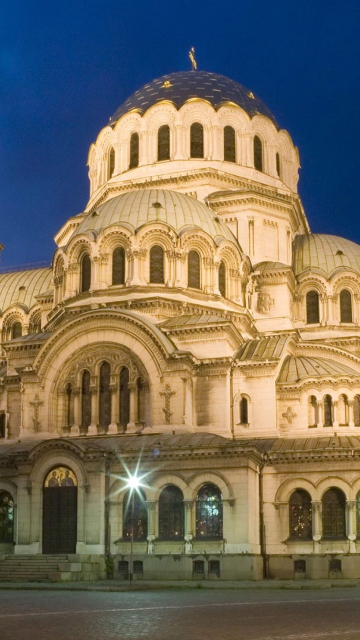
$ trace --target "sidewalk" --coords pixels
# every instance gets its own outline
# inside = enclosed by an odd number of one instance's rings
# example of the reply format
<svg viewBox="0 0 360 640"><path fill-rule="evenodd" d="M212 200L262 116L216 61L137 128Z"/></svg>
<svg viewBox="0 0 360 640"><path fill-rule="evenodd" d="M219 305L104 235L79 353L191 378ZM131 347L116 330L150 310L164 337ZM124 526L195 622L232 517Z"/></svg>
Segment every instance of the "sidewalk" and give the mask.
<svg viewBox="0 0 360 640"><path fill-rule="evenodd" d="M88 582L0 582L0 590L36 590L59 591L84 591L119 592L153 590L159 590L208 589L240 590L314 590L338 588L360 587L360 579L344 580L327 580L272 580L250 581L178 581L155 581L137 580L130 586L126 581L108 580Z"/></svg>

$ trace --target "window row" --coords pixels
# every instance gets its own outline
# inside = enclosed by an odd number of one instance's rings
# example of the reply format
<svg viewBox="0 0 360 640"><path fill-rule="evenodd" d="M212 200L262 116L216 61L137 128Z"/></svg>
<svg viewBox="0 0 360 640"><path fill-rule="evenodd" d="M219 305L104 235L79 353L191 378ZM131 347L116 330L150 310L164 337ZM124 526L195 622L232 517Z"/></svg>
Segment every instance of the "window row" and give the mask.
<svg viewBox="0 0 360 640"><path fill-rule="evenodd" d="M360 396L356 395L353 400L349 400L347 394L341 394L335 402L330 394L326 394L320 402L313 394L309 398L309 425L314 427L320 424L326 427L334 426L360 426Z"/></svg>
<svg viewBox="0 0 360 640"><path fill-rule="evenodd" d="M321 513L322 535L322 539L339 539L346 538L347 534L346 525L346 498L343 492L336 487L332 487L324 493L321 503ZM309 493L302 489L297 489L292 493L289 503L289 539L312 540L314 527L313 508L311 497ZM360 536L360 492L356 499L356 534L359 539Z"/></svg>
<svg viewBox="0 0 360 640"><path fill-rule="evenodd" d="M190 158L199 159L204 158L204 128L202 124L198 122L194 122L190 127ZM157 162L171 160L170 126L163 125L158 129L157 138ZM231 126L225 126L223 130L223 157L224 161L237 163L236 135L235 129ZM133 132L130 137L129 148L129 170L139 166L139 161L140 141L138 132ZM253 140L253 160L255 169L259 171L264 171L264 156L263 143L260 137L256 135ZM108 153L108 180L114 175L115 169L115 151L112 146ZM279 177L281 173L281 166L280 155L277 151L276 156L276 170Z"/></svg>
<svg viewBox="0 0 360 640"><path fill-rule="evenodd" d="M307 292L306 297L306 324L316 324L320 323L320 297L318 291L312 290ZM339 296L340 306L340 323L352 323L353 321L352 296L350 291L346 289L342 289Z"/></svg>
<svg viewBox="0 0 360 640"><path fill-rule="evenodd" d="M165 250L159 245L153 245L149 252L149 282L153 284L165 284ZM187 283L189 288L201 289L202 281L201 256L195 249L188 252L187 263ZM116 247L112 254L112 285L121 285L125 284L125 276L126 262L125 251L123 247ZM91 274L92 266L89 254L84 254L81 259L80 291L85 292L89 291L91 287ZM218 271L218 285L220 293L223 297L226 297L226 268L225 263L221 260Z"/></svg>
<svg viewBox="0 0 360 640"><path fill-rule="evenodd" d="M16 320L3 327L3 332L2 341L18 339L22 337L23 333L23 325L20 320ZM41 332L41 321L40 317L38 317L28 325L28 334L36 334Z"/></svg>
<svg viewBox="0 0 360 640"><path fill-rule="evenodd" d="M223 539L223 511L221 491L214 484L204 484L198 492L195 503L195 536L199 539ZM160 493L158 508L158 538L162 540L177 540L185 538L184 520L185 514L183 492L174 485L169 485ZM126 541L132 538L136 541L147 540L148 516L146 498L144 493L141 489L136 492L129 492L125 494L123 502L123 517L122 538Z"/></svg>

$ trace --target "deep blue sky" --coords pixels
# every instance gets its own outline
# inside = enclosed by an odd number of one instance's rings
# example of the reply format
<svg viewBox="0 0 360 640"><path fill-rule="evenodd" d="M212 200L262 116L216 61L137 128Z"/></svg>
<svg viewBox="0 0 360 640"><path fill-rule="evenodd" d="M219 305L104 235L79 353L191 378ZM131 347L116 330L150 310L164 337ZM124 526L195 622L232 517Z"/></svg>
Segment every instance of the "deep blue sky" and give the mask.
<svg viewBox="0 0 360 640"><path fill-rule="evenodd" d="M0 183L1 189L0 240L6 247L0 259L3 266L50 260L55 247L52 238L67 218L83 210L88 199L87 154L89 146L120 104L141 85L165 73L190 69L187 50L195 45L199 68L229 76L252 90L268 105L282 127L288 130L299 149L301 158L300 193L313 231L345 236L360 243L359 204L360 167L360 4L359 0L224 0L220 2L179 0L129 1L68 0L64 3L40 0L13 0L2 4L0 15Z"/></svg>

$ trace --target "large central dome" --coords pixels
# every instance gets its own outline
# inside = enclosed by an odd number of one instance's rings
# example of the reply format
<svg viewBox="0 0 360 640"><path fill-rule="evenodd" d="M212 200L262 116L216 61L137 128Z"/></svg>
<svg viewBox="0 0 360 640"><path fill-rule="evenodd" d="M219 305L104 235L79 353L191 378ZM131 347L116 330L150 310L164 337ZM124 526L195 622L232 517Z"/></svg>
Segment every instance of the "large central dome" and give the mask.
<svg viewBox="0 0 360 640"><path fill-rule="evenodd" d="M192 99L199 98L207 101L216 109L225 104L232 103L240 107L251 117L260 114L269 118L278 127L276 120L264 103L250 91L242 85L222 75L203 71L189 71L168 74L154 80L135 92L121 105L110 119L110 125L114 125L125 113L135 110L143 114L152 106L161 101L170 101L179 109L184 103Z"/></svg>

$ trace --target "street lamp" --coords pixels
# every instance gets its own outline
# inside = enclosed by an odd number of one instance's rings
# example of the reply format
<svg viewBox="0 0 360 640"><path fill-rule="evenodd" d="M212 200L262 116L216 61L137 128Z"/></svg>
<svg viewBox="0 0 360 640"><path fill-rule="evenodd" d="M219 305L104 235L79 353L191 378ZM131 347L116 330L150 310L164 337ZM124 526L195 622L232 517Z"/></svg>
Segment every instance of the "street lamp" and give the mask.
<svg viewBox="0 0 360 640"><path fill-rule="evenodd" d="M133 553L134 531L134 510L135 492L139 493L139 489L142 485L142 477L137 475L137 471L133 474L135 475L129 474L126 483L125 488L129 490L129 499L131 499L131 525L130 552L129 575L129 584L131 587L133 575Z"/></svg>

